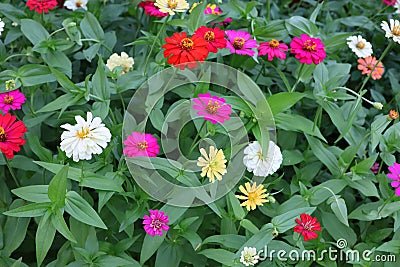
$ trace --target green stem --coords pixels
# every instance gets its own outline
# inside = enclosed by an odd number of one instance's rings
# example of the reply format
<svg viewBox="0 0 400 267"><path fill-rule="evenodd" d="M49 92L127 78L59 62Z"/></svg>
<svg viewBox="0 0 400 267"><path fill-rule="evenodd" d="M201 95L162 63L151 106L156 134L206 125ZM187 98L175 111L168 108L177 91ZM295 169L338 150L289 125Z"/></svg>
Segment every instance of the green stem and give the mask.
<svg viewBox="0 0 400 267"><path fill-rule="evenodd" d="M267 8L267 21L270 21L271 19L271 5L270 0L267 0L267 6L266 4Z"/></svg>
<svg viewBox="0 0 400 267"><path fill-rule="evenodd" d="M290 92L294 92L296 88L300 81L302 72L303 72L304 66L304 64L301 64L298 75L298 78L296 82L291 89Z"/></svg>
<svg viewBox="0 0 400 267"><path fill-rule="evenodd" d="M194 139L191 146L189 151L189 155L188 156L190 155L198 142L197 142L199 137L202 130L206 124L206 121L204 120L201 126Z"/></svg>
<svg viewBox="0 0 400 267"><path fill-rule="evenodd" d="M156 37L153 42L147 57L145 62L144 69L144 75L146 75L146 71L149 60L153 50L156 42L160 36L164 29L167 23L169 16L166 16L164 22L162 25L156 36Z"/></svg>
<svg viewBox="0 0 400 267"><path fill-rule="evenodd" d="M261 69L260 70L256 77L255 82L256 84L257 82L257 81L259 78L264 69L266 68L265 63L262 63Z"/></svg>
<svg viewBox="0 0 400 267"><path fill-rule="evenodd" d="M341 89L346 90L346 91L351 93L357 97L361 97L362 99L363 100L368 103L372 105L376 104L375 103L366 98L362 96L358 93L348 88L344 87L334 87L336 88L332 88L332 90Z"/></svg>
<svg viewBox="0 0 400 267"><path fill-rule="evenodd" d="M393 39L386 48L382 54L378 61L373 68L370 73L364 80L362 84L362 85L358 91L359 92L363 89L370 78L375 69L378 65L383 59L390 50L392 47L394 43Z"/></svg>
<svg viewBox="0 0 400 267"><path fill-rule="evenodd" d="M21 187L21 186L17 178L13 169L10 164L9 159L8 160L5 156L5 161L9 171L15 183L18 188Z"/></svg>
<svg viewBox="0 0 400 267"><path fill-rule="evenodd" d="M29 54L15 54L11 55L2 61L2 63L4 63L8 61L10 59L15 58L13 57L24 56L29 56Z"/></svg>
<svg viewBox="0 0 400 267"><path fill-rule="evenodd" d="M55 34L64 30L65 30L65 27L61 27L63 28L58 29L51 33L48 37L49 38Z"/></svg>

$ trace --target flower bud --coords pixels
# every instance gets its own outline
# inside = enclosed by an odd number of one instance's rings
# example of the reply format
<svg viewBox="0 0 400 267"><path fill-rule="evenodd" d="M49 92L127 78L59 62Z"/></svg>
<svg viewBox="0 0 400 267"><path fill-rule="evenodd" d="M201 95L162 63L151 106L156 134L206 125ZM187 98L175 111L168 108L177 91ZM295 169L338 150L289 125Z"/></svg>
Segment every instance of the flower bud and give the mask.
<svg viewBox="0 0 400 267"><path fill-rule="evenodd" d="M389 119L387 120L395 120L399 117L399 113L395 110L390 110L390 111L387 118Z"/></svg>
<svg viewBox="0 0 400 267"><path fill-rule="evenodd" d="M382 103L378 102L374 102L373 105L373 107L379 110L382 110L383 106Z"/></svg>

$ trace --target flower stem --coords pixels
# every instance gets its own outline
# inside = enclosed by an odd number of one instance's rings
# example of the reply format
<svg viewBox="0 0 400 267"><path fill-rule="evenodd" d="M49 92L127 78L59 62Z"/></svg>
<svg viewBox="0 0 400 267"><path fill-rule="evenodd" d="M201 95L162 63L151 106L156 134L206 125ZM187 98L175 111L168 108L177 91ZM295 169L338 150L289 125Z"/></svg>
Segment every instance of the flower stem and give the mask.
<svg viewBox="0 0 400 267"><path fill-rule="evenodd" d="M156 36L156 37L153 42L147 57L145 63L143 72L145 76L147 71L147 69L146 71L148 63L153 50L156 42L160 36L164 29L167 23L169 16L166 16L164 22L162 25Z"/></svg>
<svg viewBox="0 0 400 267"><path fill-rule="evenodd" d="M270 0L267 0L267 6L266 4L267 10L267 21L270 21L271 19L271 5Z"/></svg>
<svg viewBox="0 0 400 267"><path fill-rule="evenodd" d="M198 142L197 142L200 136L200 134L202 130L206 124L206 121L204 120L201 126L194 139L190 148L188 156L191 154L195 147Z"/></svg>
<svg viewBox="0 0 400 267"><path fill-rule="evenodd" d="M358 91L364 90L363 89L370 78L375 69L378 65L383 59L386 55L391 49L394 43L393 40L389 43L389 44L384 51L376 64L375 64L370 73L366 78L364 78L362 85Z"/></svg>
<svg viewBox="0 0 400 267"><path fill-rule="evenodd" d="M5 156L5 161L9 171L15 183L18 188L21 187L21 186L17 178L13 169L10 164L9 159L8 160Z"/></svg>
<svg viewBox="0 0 400 267"><path fill-rule="evenodd" d="M345 90L350 93L351 93L357 97L360 97L361 96L362 100L363 100L368 103L372 105L376 104L375 103L364 97L360 95L360 94L348 88L344 87L334 87L336 88L332 88L332 90L341 89Z"/></svg>
<svg viewBox="0 0 400 267"><path fill-rule="evenodd" d="M4 63L8 61L10 59L15 58L13 57L24 56L29 56L29 54L15 54L11 55L2 61L2 63Z"/></svg>
<svg viewBox="0 0 400 267"><path fill-rule="evenodd" d="M304 64L301 64L298 74L298 77L296 82L291 89L290 92L294 92L301 79L301 76L304 68Z"/></svg>

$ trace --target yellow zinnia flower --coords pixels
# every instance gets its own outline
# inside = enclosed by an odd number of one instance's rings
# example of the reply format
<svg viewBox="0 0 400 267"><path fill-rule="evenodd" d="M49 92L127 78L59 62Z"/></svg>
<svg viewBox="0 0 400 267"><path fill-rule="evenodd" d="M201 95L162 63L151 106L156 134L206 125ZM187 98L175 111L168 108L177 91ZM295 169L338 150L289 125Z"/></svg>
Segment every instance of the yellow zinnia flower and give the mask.
<svg viewBox="0 0 400 267"><path fill-rule="evenodd" d="M241 206L246 206L246 207L248 211L253 210L255 210L258 205L262 206L264 202L269 202L268 198L269 194L263 194L267 191L262 184L261 184L257 186L255 181L251 187L249 182L246 182L244 188L242 184L241 186L240 184L239 189L245 196L241 195L235 195L238 199L242 200L246 200L245 202L241 203Z"/></svg>
<svg viewBox="0 0 400 267"><path fill-rule="evenodd" d="M189 5L187 1L183 0L156 0L155 4L154 5L158 7L161 12L168 13L171 15L175 15L175 12L186 12L188 8L189 10Z"/></svg>
<svg viewBox="0 0 400 267"><path fill-rule="evenodd" d="M199 157L198 159L197 166L203 167L202 169L201 176L204 177L207 173L207 177L208 177L210 182L213 183L215 182L215 176L218 180L222 180L222 175L227 174L225 162L226 163L227 162L223 153L222 149L218 150L214 146L210 146L209 151L210 149L210 152L208 156L204 148L200 148L200 152L203 157Z"/></svg>

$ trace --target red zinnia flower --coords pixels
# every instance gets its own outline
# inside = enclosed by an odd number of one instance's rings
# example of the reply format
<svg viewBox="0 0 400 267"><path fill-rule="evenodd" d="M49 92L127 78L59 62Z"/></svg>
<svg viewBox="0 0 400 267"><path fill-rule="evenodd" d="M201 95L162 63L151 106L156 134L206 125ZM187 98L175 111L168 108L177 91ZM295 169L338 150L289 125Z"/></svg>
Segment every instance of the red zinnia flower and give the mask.
<svg viewBox="0 0 400 267"><path fill-rule="evenodd" d="M317 218L314 218L307 214L303 213L304 214L300 214L301 222L297 217L295 220L297 224L299 224L294 227L294 232L301 233L304 238L304 241L306 241L317 238L318 234L313 231L318 231L318 232L322 230L319 222L317 222Z"/></svg>
<svg viewBox="0 0 400 267"><path fill-rule="evenodd" d="M318 64L322 62L326 57L326 53L324 48L324 44L322 42L319 38L313 38L305 34L301 34L300 38L296 37L292 41L290 45L291 51L300 62L301 63L310 64L315 63L313 64Z"/></svg>
<svg viewBox="0 0 400 267"><path fill-rule="evenodd" d="M206 26L202 26L196 30L193 36L197 36L203 38L208 44L208 51L216 53L219 49L226 48L225 32L222 30L218 28L207 28Z"/></svg>
<svg viewBox="0 0 400 267"><path fill-rule="evenodd" d="M146 15L155 16L161 18L159 17L164 17L168 15L168 13L161 12L158 7L155 6L153 1L141 1L138 6L139 8L143 8L145 11Z"/></svg>
<svg viewBox="0 0 400 267"><path fill-rule="evenodd" d="M48 13L50 8L51 10L57 6L57 0L28 0L26 4L29 8L31 10L35 10L37 13L42 14L43 12Z"/></svg>
<svg viewBox="0 0 400 267"><path fill-rule="evenodd" d="M27 130L23 122L21 121L16 121L16 116L13 116L8 113L4 115L0 115L0 148L1 152L5 154L6 158L10 159L14 157L14 152L20 151L20 146L25 144L25 140L22 138L24 134Z"/></svg>
<svg viewBox="0 0 400 267"><path fill-rule="evenodd" d="M179 65L179 69L184 69L187 65L189 68L193 68L197 66L197 61L204 61L207 57L209 52L208 49L208 44L203 38L198 36L188 37L186 36L186 32L181 33L174 33L172 37L165 38L166 43L162 46L165 50L164 53L164 57L168 59L168 64Z"/></svg>

